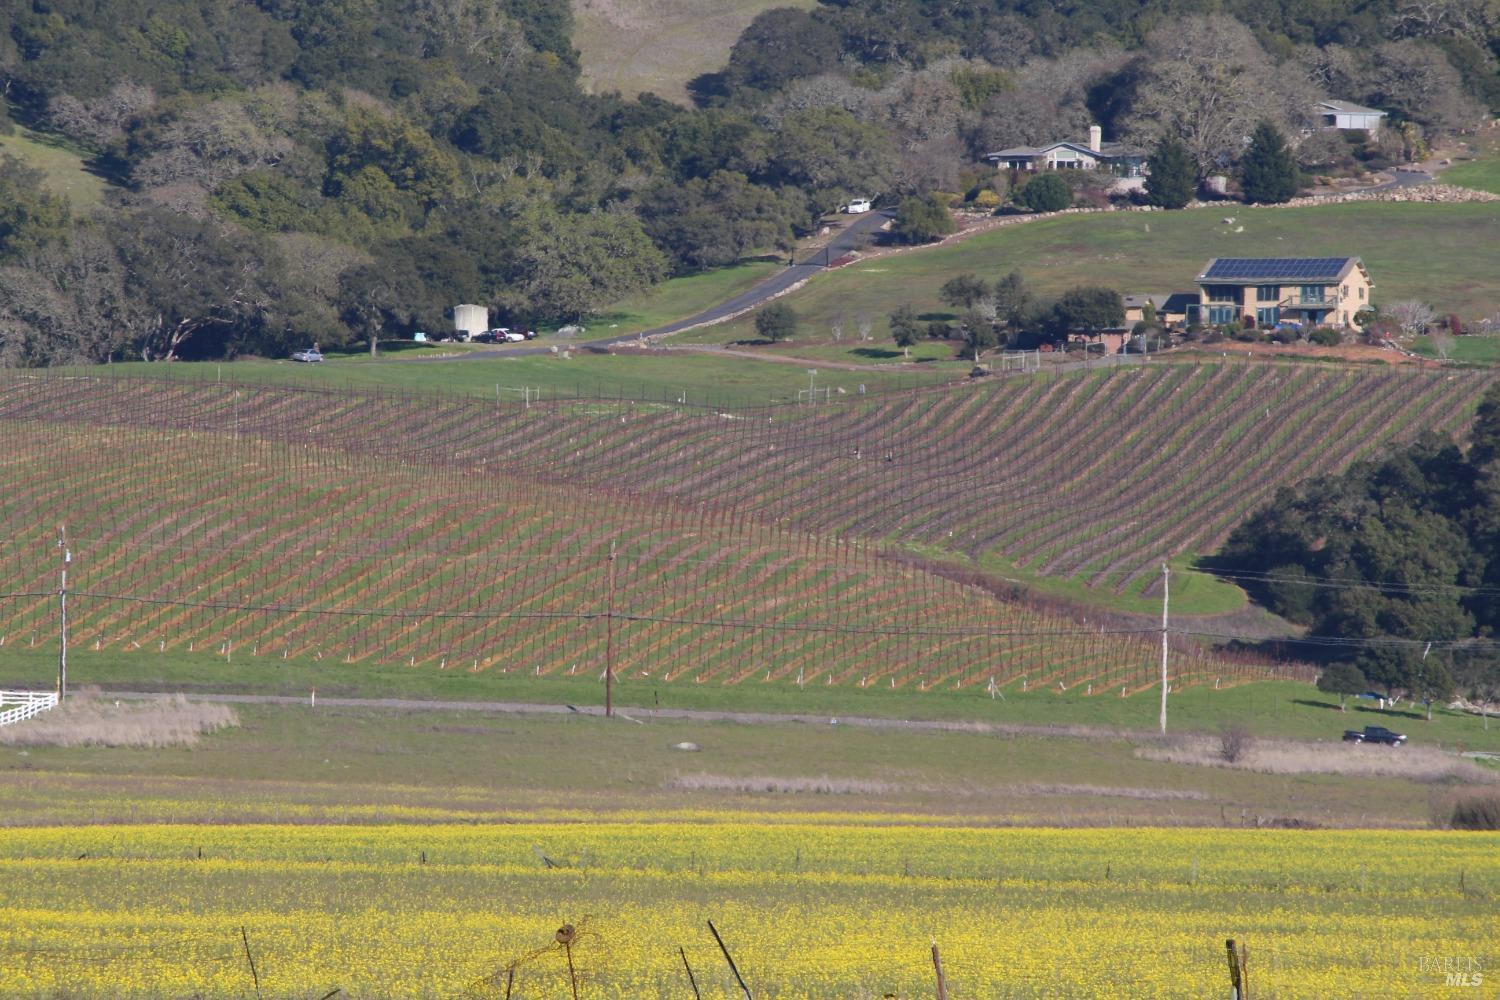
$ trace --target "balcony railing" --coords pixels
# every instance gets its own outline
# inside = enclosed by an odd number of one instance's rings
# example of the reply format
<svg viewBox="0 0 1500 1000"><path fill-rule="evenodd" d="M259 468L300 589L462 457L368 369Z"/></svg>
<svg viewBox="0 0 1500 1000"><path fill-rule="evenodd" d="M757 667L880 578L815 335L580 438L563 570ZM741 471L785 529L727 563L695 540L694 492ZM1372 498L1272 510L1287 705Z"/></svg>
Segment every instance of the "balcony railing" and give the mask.
<svg viewBox="0 0 1500 1000"><path fill-rule="evenodd" d="M1331 309L1337 305L1337 298L1330 296L1308 297L1295 295L1282 300L1278 305L1281 309L1294 308Z"/></svg>

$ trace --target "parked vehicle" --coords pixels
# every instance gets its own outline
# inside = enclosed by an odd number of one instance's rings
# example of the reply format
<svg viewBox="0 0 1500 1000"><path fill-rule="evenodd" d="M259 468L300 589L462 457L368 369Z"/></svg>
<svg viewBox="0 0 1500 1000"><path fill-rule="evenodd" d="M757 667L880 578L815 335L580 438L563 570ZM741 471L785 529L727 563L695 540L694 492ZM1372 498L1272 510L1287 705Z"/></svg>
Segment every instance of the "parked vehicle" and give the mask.
<svg viewBox="0 0 1500 1000"><path fill-rule="evenodd" d="M506 330L503 335L503 340L507 342L521 342L527 339L525 335L522 331L512 330Z"/></svg>
<svg viewBox="0 0 1500 1000"><path fill-rule="evenodd" d="M840 211L849 214L861 214L866 213L872 210L872 203L870 199L866 198L858 198L852 200L848 203L840 208Z"/></svg>
<svg viewBox="0 0 1500 1000"><path fill-rule="evenodd" d="M323 356L317 347L296 351L291 357L295 362L314 363L323 362Z"/></svg>
<svg viewBox="0 0 1500 1000"><path fill-rule="evenodd" d="M1404 744L1407 740L1407 736L1380 726L1368 726L1361 730L1345 730L1343 737L1344 742L1361 743L1376 743L1397 746Z"/></svg>

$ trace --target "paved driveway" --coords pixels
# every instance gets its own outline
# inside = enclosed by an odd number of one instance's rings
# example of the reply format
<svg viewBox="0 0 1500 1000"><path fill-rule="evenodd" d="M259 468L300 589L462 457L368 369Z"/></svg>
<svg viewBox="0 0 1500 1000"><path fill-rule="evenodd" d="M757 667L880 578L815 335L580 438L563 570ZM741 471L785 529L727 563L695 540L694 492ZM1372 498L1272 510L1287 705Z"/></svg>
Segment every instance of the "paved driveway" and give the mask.
<svg viewBox="0 0 1500 1000"><path fill-rule="evenodd" d="M857 219L805 262L789 266L735 297L679 321L639 332L568 342L556 346L571 350L589 347L603 347L646 337L673 333L726 318L756 306L817 273L847 253L861 246L894 216L889 211L873 211ZM550 354L553 347L531 344L510 346L467 352L457 357L399 359L406 363L427 363L476 360L546 354Z"/></svg>

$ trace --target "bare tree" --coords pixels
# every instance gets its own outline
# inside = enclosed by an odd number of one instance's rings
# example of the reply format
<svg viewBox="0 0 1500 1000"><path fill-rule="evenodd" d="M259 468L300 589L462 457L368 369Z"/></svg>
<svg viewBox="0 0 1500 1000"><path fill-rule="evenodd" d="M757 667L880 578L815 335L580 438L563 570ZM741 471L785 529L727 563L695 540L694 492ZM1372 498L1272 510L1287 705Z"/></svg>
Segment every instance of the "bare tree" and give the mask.
<svg viewBox="0 0 1500 1000"><path fill-rule="evenodd" d="M1429 338L1434 351L1439 359L1446 360L1451 356L1455 342L1453 337L1445 331L1435 330Z"/></svg>
<svg viewBox="0 0 1500 1000"><path fill-rule="evenodd" d="M1396 302L1382 308L1381 315L1397 324L1404 333L1415 335L1425 332L1436 319L1436 314L1431 306L1418 300L1409 299Z"/></svg>
<svg viewBox="0 0 1500 1000"><path fill-rule="evenodd" d="M114 85L106 95L85 101L68 94L62 94L49 101L47 112L48 124L78 142L93 148L99 148L125 135L125 127L132 119L152 109L158 99L151 89L125 80Z"/></svg>
<svg viewBox="0 0 1500 1000"><path fill-rule="evenodd" d="M841 313L836 316L830 323L830 330L832 338L835 343L841 342L845 329L846 319L845 315Z"/></svg>
<svg viewBox="0 0 1500 1000"><path fill-rule="evenodd" d="M1247 28L1231 17L1218 15L1188 17L1165 22L1150 34L1145 51L1151 53L1137 62L1137 83L1123 127L1128 138L1140 144L1151 145L1167 133L1180 137L1204 173L1238 159L1257 123L1269 120L1284 131L1294 131L1304 122L1316 91L1292 63L1267 72L1271 60Z"/></svg>
<svg viewBox="0 0 1500 1000"><path fill-rule="evenodd" d="M1448 36L1476 39L1488 36L1500 23L1500 8L1490 0L1403 0L1389 16L1388 24L1392 34L1397 36L1426 38Z"/></svg>
<svg viewBox="0 0 1500 1000"><path fill-rule="evenodd" d="M867 313L858 313L855 320L860 342L866 342L870 341L874 323L874 317Z"/></svg>
<svg viewBox="0 0 1500 1000"><path fill-rule="evenodd" d="M211 191L232 178L257 168L276 164L292 150L292 143L285 136L264 134L256 125L239 102L224 98L192 109L164 126L152 152L137 164L131 178L145 188L156 188L186 181Z"/></svg>

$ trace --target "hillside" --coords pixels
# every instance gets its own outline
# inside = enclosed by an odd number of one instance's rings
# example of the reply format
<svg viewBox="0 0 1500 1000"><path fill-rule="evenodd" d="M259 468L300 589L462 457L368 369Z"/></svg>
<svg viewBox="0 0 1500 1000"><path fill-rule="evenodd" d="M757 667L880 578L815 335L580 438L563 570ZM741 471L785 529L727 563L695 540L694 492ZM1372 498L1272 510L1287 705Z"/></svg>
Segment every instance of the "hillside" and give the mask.
<svg viewBox="0 0 1500 1000"><path fill-rule="evenodd" d="M282 388L96 379L5 380L0 413L11 419L81 426L118 426L251 435L273 442L358 454L395 469L436 461L456 486L466 473L494 474L681 505L715 521L750 519L829 537L887 543L998 571L1077 581L1107 595L1139 593L1152 584L1162 558L1213 550L1243 516L1281 485L1344 468L1355 459L1428 430L1459 434L1490 379L1489 375L1307 366L1154 364L1144 367L1007 378L951 389L907 392L814 408L786 406L729 412L605 400L521 405L423 396L370 396Z"/></svg>
<svg viewBox="0 0 1500 1000"><path fill-rule="evenodd" d="M796 352L810 345L837 349L836 356L857 361L871 347L891 349L886 317L902 304L912 304L923 318L955 318L954 310L942 302L939 291L945 281L968 272L990 281L1018 269L1035 296L1045 300L1078 285L1104 285L1125 293L1167 293L1195 290L1194 277L1215 256L1360 256L1372 272L1376 304L1419 298L1442 313L1458 313L1469 325L1500 310L1500 292L1487 276L1500 272L1500 204L1351 203L1289 208L1253 208L1225 205L1173 212L1084 214L1010 224L938 247L875 257L831 272L784 299L800 316ZM859 313L875 319L874 345L855 342L851 335L835 346L827 331L842 316L848 329ZM749 319L691 332L685 336L710 343L754 338L753 321Z"/></svg>
<svg viewBox="0 0 1500 1000"><path fill-rule="evenodd" d="M687 102L687 83L698 75L722 68L736 39L756 15L772 8L814 6L813 0L574 0L574 43L580 52L583 81L594 94L615 91L630 99L645 91L682 104Z"/></svg>
<svg viewBox="0 0 1500 1000"><path fill-rule="evenodd" d="M1092 629L890 559L879 547L855 540L818 538L721 507L691 508L628 494L625 484L549 485L516 476L493 445L535 434L540 425L507 426L496 408L408 400L127 386L109 419L98 385L58 381L42 389L75 419L54 421L33 387L9 383L3 401L8 493L1 560L9 591L0 602L0 634L32 645L54 634L57 524L64 524L72 553L69 611L74 644L141 657L217 650L227 666L264 656L532 675L599 675L611 659L622 682L739 682L972 689L1019 681L1130 690L1153 683L1157 653L1155 635L1125 628ZM1184 641L1173 669L1179 684L1269 675L1258 667L1204 654ZM559 434L539 447L561 445L618 425L617 414L588 406L549 412ZM383 454L379 443L415 423L422 432Z"/></svg>

